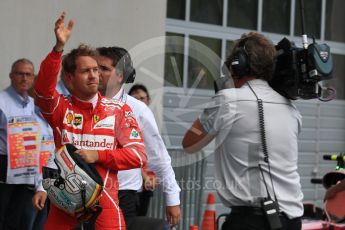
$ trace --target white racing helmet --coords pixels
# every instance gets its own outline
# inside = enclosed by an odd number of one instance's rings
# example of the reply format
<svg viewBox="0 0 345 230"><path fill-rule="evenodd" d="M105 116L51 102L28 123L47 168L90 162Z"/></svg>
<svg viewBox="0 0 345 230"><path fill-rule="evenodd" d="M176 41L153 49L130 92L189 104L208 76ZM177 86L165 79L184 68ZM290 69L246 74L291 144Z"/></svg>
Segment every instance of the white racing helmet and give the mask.
<svg viewBox="0 0 345 230"><path fill-rule="evenodd" d="M83 218L93 212L95 207L97 204L103 189L103 183L102 179L95 168L93 164L87 164L78 154L74 153L77 149L77 148L70 144L65 144L55 154L55 162L58 168L59 169L54 169L46 167L43 167L43 185L51 202L57 207L67 213L78 218Z"/></svg>

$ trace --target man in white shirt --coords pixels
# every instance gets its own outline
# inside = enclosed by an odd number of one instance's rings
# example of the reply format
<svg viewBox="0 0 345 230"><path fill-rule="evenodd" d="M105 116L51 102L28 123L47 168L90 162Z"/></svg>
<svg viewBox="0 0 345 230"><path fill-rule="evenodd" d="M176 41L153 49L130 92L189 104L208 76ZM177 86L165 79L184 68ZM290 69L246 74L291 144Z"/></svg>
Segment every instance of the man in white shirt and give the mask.
<svg viewBox="0 0 345 230"><path fill-rule="evenodd" d="M179 223L180 215L180 201L179 197L180 189L175 179L175 175L171 165L171 159L167 151L163 141L159 133L158 128L151 110L143 103L132 97L127 94L122 87L123 84L133 82L135 77L135 69L133 68L131 59L128 52L124 48L116 47L103 47L98 49L100 56L98 61L100 72L100 82L99 89L102 95L119 100L128 104L132 109L142 131L144 142L148 156L148 168L156 174L162 184L166 206L166 211L167 219L170 225L174 226ZM143 181L140 169L119 171L118 176L120 186L119 194L120 206L126 219L136 215L136 205L137 199L136 192L141 190Z"/></svg>
<svg viewBox="0 0 345 230"><path fill-rule="evenodd" d="M215 138L215 177L221 186L217 186L217 191L223 204L232 210L229 216L222 227L222 230L260 230L277 229L275 224L280 221L283 230L301 230L301 216L303 215L302 194L299 175L297 171L298 145L297 140L301 127L301 115L291 101L285 98L272 89L268 83L271 77L276 53L274 45L262 35L257 33L244 34L236 43L233 50L225 64L230 69L234 82L235 88L220 90L212 99L201 115L187 132L182 143L185 151L190 153L197 152ZM278 208L272 206L264 212L267 204L277 204ZM272 213L277 222L269 221Z"/></svg>

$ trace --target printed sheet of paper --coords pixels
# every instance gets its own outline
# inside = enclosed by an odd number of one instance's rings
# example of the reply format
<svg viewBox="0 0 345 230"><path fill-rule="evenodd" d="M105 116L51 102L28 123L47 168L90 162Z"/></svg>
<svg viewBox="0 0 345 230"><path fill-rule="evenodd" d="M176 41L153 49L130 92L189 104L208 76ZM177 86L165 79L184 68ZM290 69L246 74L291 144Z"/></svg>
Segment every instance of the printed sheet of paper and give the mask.
<svg viewBox="0 0 345 230"><path fill-rule="evenodd" d="M8 160L7 179L7 183L16 184L34 184L34 178L39 169L40 159L40 151L39 147L40 142L39 137L39 124L33 116L22 116L18 117L13 117L9 118L8 123Z"/></svg>

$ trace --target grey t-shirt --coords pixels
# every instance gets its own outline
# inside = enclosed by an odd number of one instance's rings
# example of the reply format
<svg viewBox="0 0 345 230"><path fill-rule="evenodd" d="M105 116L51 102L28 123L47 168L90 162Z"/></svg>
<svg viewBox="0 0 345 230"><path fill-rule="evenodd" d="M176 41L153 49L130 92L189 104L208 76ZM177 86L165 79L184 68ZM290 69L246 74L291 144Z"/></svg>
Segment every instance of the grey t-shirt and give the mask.
<svg viewBox="0 0 345 230"><path fill-rule="evenodd" d="M265 179L269 192L273 196L272 184L269 176L267 164L264 160L260 135L258 108L257 99L246 83L242 88L232 89L224 89L214 96L199 118L203 127L208 133L216 135L215 164L215 175L217 182L217 191L224 205L228 207L235 206L260 206L260 198L268 196L258 164L262 165ZM302 194L299 175L297 171L298 149L297 138L301 128L301 116L298 110L286 99L273 90L266 81L257 79L249 82L256 94L264 103L264 117L268 151L274 188L281 210L287 214L289 218L299 217L303 215Z"/></svg>

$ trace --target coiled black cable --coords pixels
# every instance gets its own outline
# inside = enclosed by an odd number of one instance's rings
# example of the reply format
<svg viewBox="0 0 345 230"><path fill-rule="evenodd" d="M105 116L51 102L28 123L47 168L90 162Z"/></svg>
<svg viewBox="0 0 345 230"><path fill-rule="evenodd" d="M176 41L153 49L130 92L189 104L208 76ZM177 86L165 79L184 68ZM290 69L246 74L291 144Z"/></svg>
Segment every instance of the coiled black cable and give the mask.
<svg viewBox="0 0 345 230"><path fill-rule="evenodd" d="M253 92L257 99L258 106L259 120L260 134L262 145L264 156L264 161L267 163L269 163L268 149L267 147L266 136L264 120L264 115L263 102L260 98L259 100L258 98L254 91Z"/></svg>
<svg viewBox="0 0 345 230"><path fill-rule="evenodd" d="M272 188L275 200L277 203L279 208L279 204L275 191L272 177L268 151L266 136L265 127L264 116L264 112L263 101L260 99L259 99L257 95L250 85L249 82L246 83L255 96L257 100L258 107L259 123L260 133L262 148L264 156L264 161L267 163L268 167L268 171L272 186ZM267 186L265 180L264 175L262 171L261 165L259 165L259 167L262 173L263 178L267 193L268 193L268 198L270 198L270 194L269 194Z"/></svg>

